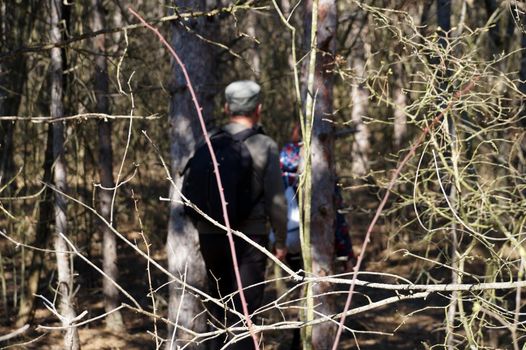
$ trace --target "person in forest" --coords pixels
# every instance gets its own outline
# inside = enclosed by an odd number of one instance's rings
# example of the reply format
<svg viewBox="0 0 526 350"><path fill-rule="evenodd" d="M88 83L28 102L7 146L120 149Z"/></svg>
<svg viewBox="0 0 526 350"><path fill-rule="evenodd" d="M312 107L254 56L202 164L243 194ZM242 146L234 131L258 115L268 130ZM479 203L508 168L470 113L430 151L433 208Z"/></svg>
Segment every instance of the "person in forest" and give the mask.
<svg viewBox="0 0 526 350"><path fill-rule="evenodd" d="M285 196L287 200L288 208L288 212L287 235L286 239L287 251L286 261L293 269L298 270L302 268L301 251L301 247L299 235L299 209L297 203L297 195L300 171L301 156L302 144L300 134L299 125L295 125L293 129L290 141L283 146L280 152L280 166L282 173L282 178L285 188ZM343 268L344 271L351 271L354 266L356 259L352 248L352 244L349 232L349 226L346 217L338 210L344 207L340 189L335 183L335 206L337 210L335 218L335 254L338 267ZM271 230L270 239L272 243L275 239L274 232Z"/></svg>
<svg viewBox="0 0 526 350"><path fill-rule="evenodd" d="M242 141L250 153L252 164L252 172L250 180L251 208L246 219L236 224L234 228L242 232L255 242L264 247L268 245L268 222L276 233L275 246L275 256L282 261L287 253L285 244L287 217L287 209L280 169L278 148L276 143L260 130L261 112L262 106L260 102L261 87L253 81L244 80L231 83L225 89L226 102L224 108L225 112L229 117L229 122L220 129L234 137L252 128L258 130ZM215 297L223 297L238 290L232 263L231 249L225 231L202 219L195 222L199 234L200 246L208 274L211 295ZM265 272L267 256L243 239L234 236L235 248L242 283L249 313L253 312L261 305L264 289ZM229 349L253 349L253 340L249 337L230 345ZM216 308L210 311L217 321L225 319L225 310ZM232 305L227 305L238 311L242 310L239 296L235 295ZM231 325L238 321L230 311L226 313L227 324ZM224 339L216 339L217 343Z"/></svg>

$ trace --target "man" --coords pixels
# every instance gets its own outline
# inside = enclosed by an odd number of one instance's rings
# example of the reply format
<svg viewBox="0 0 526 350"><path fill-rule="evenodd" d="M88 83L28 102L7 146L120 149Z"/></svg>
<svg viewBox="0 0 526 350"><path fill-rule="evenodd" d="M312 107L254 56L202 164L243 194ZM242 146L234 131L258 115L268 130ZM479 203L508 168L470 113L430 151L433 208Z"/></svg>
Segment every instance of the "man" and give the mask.
<svg viewBox="0 0 526 350"><path fill-rule="evenodd" d="M266 247L268 243L268 222L276 233L275 256L282 261L286 255L285 243L287 219L287 208L281 176L278 147L270 137L262 133L258 133L249 137L244 141L252 159L252 168L251 189L253 206L248 218L235 227L261 246ZM218 228L203 220L199 220L196 225L199 232L201 250L209 276L210 294L215 297L221 297L237 291L237 285L234 273L230 246L225 231ZM232 135L239 133L250 128L258 127L261 119L260 87L256 82L244 80L231 83L225 90L225 112L231 119L222 129ZM234 236L237 259L243 288L263 282L265 277L266 256L256 248L242 239ZM262 303L264 283L244 290L249 313L254 312ZM232 345L228 349L253 349L253 340L249 337ZM211 310L212 315L219 321L225 320L225 310ZM239 296L235 296L233 303L226 303L230 307L234 307L237 311L242 312ZM226 318L229 326L240 319L227 311ZM223 342L223 338L216 340Z"/></svg>

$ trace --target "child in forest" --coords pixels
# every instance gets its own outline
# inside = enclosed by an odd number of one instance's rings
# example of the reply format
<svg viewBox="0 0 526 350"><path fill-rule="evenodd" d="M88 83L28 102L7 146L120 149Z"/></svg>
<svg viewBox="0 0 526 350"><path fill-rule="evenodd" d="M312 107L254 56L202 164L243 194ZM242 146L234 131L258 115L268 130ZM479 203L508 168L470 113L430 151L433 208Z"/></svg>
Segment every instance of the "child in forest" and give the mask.
<svg viewBox="0 0 526 350"><path fill-rule="evenodd" d="M298 125L296 125L292 132L291 141L285 144L280 152L280 166L285 189L285 196L288 203L288 218L286 243L288 252L286 258L287 262L293 269L298 270L302 268L301 249L299 234L299 211L297 203L297 198L302 145ZM338 211L343 207L343 200L340 189L335 183L336 216L335 219L335 249L336 261L343 265L344 270L349 271L353 268L355 260L355 256L353 252L348 223L344 215ZM273 232L271 232L271 241L273 241Z"/></svg>

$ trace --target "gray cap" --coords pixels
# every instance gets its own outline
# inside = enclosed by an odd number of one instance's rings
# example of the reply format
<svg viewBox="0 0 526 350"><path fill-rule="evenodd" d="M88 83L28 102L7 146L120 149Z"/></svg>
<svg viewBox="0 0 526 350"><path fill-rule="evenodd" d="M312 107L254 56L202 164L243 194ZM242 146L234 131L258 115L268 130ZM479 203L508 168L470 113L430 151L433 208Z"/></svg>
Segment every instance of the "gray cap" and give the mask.
<svg viewBox="0 0 526 350"><path fill-rule="evenodd" d="M248 80L234 81L225 88L225 97L230 111L233 115L240 114L249 113L253 111L259 103L261 87L256 82Z"/></svg>

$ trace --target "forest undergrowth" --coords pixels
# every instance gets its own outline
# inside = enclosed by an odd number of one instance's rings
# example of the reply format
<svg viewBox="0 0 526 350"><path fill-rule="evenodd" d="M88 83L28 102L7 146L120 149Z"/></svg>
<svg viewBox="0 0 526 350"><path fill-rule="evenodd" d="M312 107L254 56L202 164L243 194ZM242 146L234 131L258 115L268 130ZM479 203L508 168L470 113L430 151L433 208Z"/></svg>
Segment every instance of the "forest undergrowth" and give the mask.
<svg viewBox="0 0 526 350"><path fill-rule="evenodd" d="M448 303L448 298L437 293L424 300L420 299L407 301L382 307L347 318L346 326L355 332L346 332L339 346L340 349L362 349L367 350L398 349L402 350L425 349L444 338L444 309ZM397 234L408 240L394 243L390 236L393 232L393 225L383 221L374 229L372 241L368 246L362 271L374 273L363 279L372 282L390 282L387 274L402 276L413 281L418 281L423 267L422 262L405 256L404 251L410 251L415 254L424 255L428 246L414 240L402 231ZM101 349L157 349L153 334L154 326L152 319L131 310L124 309L123 314L127 333L117 333L106 330L103 321L95 321L78 328L82 349L92 350ZM124 243L119 245L119 268L121 285L147 309L151 311L151 303L148 297L149 288L146 283L147 261L137 257L136 252ZM79 311L88 310L87 319L105 313L102 301L102 287L98 272L77 257L75 263L79 288L77 295L77 307ZM353 219L349 221L355 254L359 253L371 214L379 202L370 187L366 190L348 191L344 202L350 205ZM59 331L37 331L32 330L2 346L6 348L19 348L51 350L63 348ZM264 350L289 350L294 332L289 330L268 331L263 336ZM166 263L163 232L166 228L154 225L147 238L152 258L162 264ZM393 292L357 287L353 308L358 308L371 302L380 301L392 296ZM166 276L152 268L152 281L155 286L165 286L155 292L160 316L166 313L168 290L166 286ZM127 222L123 222L121 217L122 233L142 250L146 248L140 231L136 230L136 218L130 215ZM41 301L37 301L37 309L32 323L45 326L61 326L56 317L46 309ZM91 238L91 247L84 247L92 262L100 265L101 257L100 238L96 232ZM51 299L53 292L48 284L53 278L54 270L48 270L48 275L42 278L39 293ZM276 300L279 293L274 282L267 282L264 299L268 301ZM276 323L282 316L278 311L272 310L260 318L260 322ZM449 274L447 270L428 265L435 278L447 281ZM347 286L335 286L342 294L337 298L338 308L342 310L346 298ZM4 264L6 283L11 286L16 285L13 281L12 264ZM165 222L168 212L160 210L150 213L158 216L150 222ZM0 328L0 334L12 331L9 326L14 320L4 319ZM297 310L291 309L283 311L287 319L294 320L297 316ZM271 281L275 275L270 263L267 269L267 280ZM0 251L8 252L14 249L4 240ZM158 336L166 337L166 327L158 327ZM154 207L159 205L150 200L144 207ZM292 281L286 281L287 290L296 284ZM299 297L299 289L288 298ZM5 261L10 261L9 256L4 256ZM0 309L0 314L6 314L4 309ZM13 295L12 291L7 291L9 295Z"/></svg>

